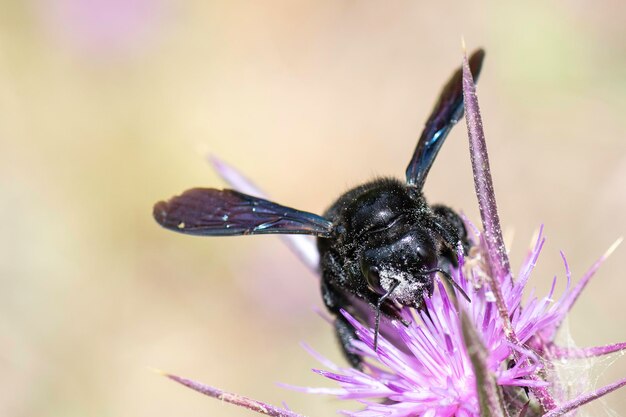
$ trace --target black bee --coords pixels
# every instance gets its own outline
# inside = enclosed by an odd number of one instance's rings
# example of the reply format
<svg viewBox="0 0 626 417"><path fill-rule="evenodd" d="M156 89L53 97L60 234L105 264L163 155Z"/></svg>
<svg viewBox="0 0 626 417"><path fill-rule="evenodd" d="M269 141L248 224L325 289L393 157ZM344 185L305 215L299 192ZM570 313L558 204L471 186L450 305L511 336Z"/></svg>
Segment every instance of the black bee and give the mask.
<svg viewBox="0 0 626 417"><path fill-rule="evenodd" d="M341 313L341 308L366 321L375 313L375 350L377 344L381 314L389 318L401 320L400 310L403 305L422 309L424 297L433 293L435 273L440 273L467 298L466 294L455 284L448 273L450 266L456 265L457 250L461 246L466 253L470 246L462 220L452 209L442 205L429 205L422 193L424 182L438 152L449 132L463 115L462 72L459 68L445 86L435 107L426 124L406 171L406 183L391 178L377 179L347 191L321 216L287 207L229 189L193 188L169 200L155 203L153 214L157 222L165 228L186 234L206 236L225 236L259 234L304 234L317 236L320 256L321 287L324 304L335 317L335 328L345 355L353 366L360 367L363 360L349 347L356 336L353 328ZM470 58L470 67L475 80L479 75L484 55L484 50L477 50Z"/></svg>

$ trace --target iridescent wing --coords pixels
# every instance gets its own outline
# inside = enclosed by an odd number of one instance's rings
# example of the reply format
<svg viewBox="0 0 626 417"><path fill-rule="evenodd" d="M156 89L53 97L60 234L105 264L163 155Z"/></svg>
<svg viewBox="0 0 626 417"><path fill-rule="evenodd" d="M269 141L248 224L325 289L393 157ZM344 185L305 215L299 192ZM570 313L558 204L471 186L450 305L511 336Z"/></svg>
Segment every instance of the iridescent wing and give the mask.
<svg viewBox="0 0 626 417"><path fill-rule="evenodd" d="M328 220L315 214L301 211L280 205L264 199L255 197L228 189L221 190L206 188L195 188L186 191L179 196L174 197L167 201L161 201L154 205L153 214L156 221L166 229L186 234L208 236L227 236L257 234L305 234L326 237L330 235L332 230L332 223Z"/></svg>
<svg viewBox="0 0 626 417"><path fill-rule="evenodd" d="M426 123L411 160L406 170L406 179L408 184L422 190L427 175L441 146L453 126L462 118L464 110L462 84L462 70L460 67L450 79L441 92L439 99ZM470 68L475 81L477 81L485 54L484 50L480 49L472 54L469 60Z"/></svg>

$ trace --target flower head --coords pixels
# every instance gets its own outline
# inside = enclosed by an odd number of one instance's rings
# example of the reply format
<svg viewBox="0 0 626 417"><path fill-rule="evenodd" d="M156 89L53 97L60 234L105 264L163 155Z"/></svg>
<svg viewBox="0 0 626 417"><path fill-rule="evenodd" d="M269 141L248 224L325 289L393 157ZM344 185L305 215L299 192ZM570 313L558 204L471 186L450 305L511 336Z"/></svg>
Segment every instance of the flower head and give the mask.
<svg viewBox="0 0 626 417"><path fill-rule="evenodd" d="M565 264L568 286L562 295L554 300L555 278L550 292L542 297L530 296L524 304L523 297L530 276L545 241L541 232L515 280L504 280L501 289L512 327L520 343L515 345L509 341L495 305L495 298L490 287L486 284L485 243L476 230L475 241L480 242L468 258L459 257L460 266L452 271L453 280L472 298L470 303L458 294L453 297L440 281L434 293L425 300L426 306L423 310L403 309L403 318L411 323L407 327L399 321L391 321L392 337L381 337L377 351L373 350L374 331L345 312L346 317L357 330L360 341L354 344L354 350L368 360L363 370L339 367L315 354L331 371L316 370L322 375L339 383L340 388L318 389L302 388L308 392L330 394L346 399L355 399L363 402L365 406L363 410L344 414L357 417L384 416L480 416L480 410L477 374L470 352L480 344L480 349L486 353L482 365L486 373L493 376L509 415L518 415L528 402L527 389L547 388L556 394L558 404L567 401L559 387L560 382L550 366L551 361L563 358L554 340L558 328L569 309L577 291L571 287L569 270ZM470 341L462 329L469 324L478 336L478 341ZM534 410L540 410L540 404L530 402ZM602 353L625 347L618 345ZM540 372L544 378L531 378Z"/></svg>

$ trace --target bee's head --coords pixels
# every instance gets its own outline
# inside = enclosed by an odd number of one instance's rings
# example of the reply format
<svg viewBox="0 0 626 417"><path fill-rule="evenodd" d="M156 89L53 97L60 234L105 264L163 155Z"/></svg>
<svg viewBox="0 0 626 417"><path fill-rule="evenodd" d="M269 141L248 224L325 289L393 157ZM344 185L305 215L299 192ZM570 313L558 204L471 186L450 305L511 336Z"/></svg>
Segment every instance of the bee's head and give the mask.
<svg viewBox="0 0 626 417"><path fill-rule="evenodd" d="M393 292L389 295L389 299L406 306L421 307L424 295L433 293L433 275L432 270L438 266L438 259L435 244L426 232L418 230L411 230L401 234L386 244L372 246L362 251L360 259L361 270L370 290L382 296L387 293L395 286Z"/></svg>
<svg viewBox="0 0 626 417"><path fill-rule="evenodd" d="M407 306L421 307L424 294L431 294L433 290L432 270L438 266L438 252L435 240L423 223L424 210L428 210L421 194L412 194L410 190L401 185L395 186L385 185L385 190L373 189L360 195L353 201L351 214L346 229L358 243L359 250L356 254L360 266L360 270L370 290L381 296L388 294L388 299Z"/></svg>

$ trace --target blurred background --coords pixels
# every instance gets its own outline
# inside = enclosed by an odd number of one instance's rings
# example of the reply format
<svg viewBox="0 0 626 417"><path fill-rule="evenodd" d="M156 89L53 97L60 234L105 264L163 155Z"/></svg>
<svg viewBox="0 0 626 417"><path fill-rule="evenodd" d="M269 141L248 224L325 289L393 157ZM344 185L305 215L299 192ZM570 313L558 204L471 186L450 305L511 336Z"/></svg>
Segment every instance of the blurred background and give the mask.
<svg viewBox="0 0 626 417"><path fill-rule="evenodd" d="M41 0L0 3L0 211L3 221L0 243L0 416L148 416L195 415L246 416L250 413L188 391L149 370L154 367L214 385L313 416L332 415L348 404L278 388L275 383L332 387L332 383L308 371L320 365L298 345L302 340L337 363L343 363L330 328L313 310L321 307L317 278L298 262L276 237L202 239L165 232L151 219L152 204L194 186L223 186L204 159L209 151L238 167L281 203L320 214L343 191L377 175L402 176L422 126L442 86L461 60L461 36L470 48L486 47L487 56L479 91L502 223L513 242L510 259L517 269L536 230L543 223L548 240L531 283L544 295L553 276L565 277L559 250L564 250L576 280L626 229L626 4L620 1L591 1L502 3L325 1ZM570 334L580 346L591 346L626 341L624 245L601 268L570 316ZM445 202L478 222L464 122L452 132L429 176L425 191L431 202ZM626 376L626 360L614 357L597 363L589 390ZM626 416L626 397L623 390L586 409L589 415Z"/></svg>

